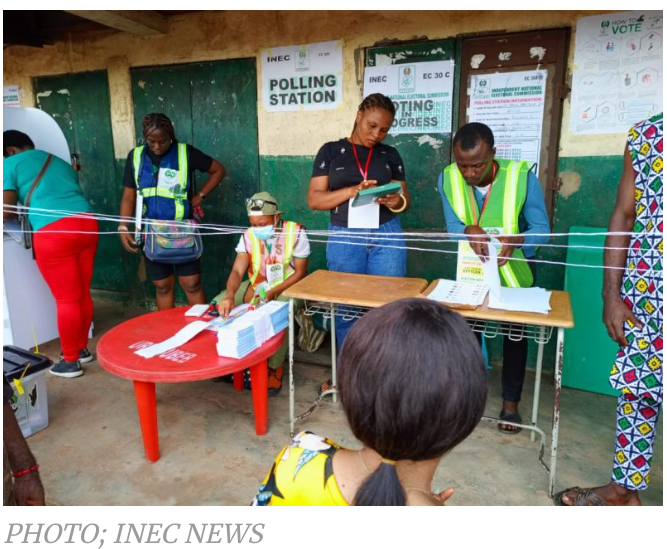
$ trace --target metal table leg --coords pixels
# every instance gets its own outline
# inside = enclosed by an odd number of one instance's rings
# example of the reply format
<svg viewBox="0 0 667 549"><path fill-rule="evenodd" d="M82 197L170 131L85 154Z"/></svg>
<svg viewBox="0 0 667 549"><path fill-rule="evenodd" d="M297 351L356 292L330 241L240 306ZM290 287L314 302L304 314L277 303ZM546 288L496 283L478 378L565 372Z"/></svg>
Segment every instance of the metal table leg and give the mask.
<svg viewBox="0 0 667 549"><path fill-rule="evenodd" d="M539 410L539 405L541 385L541 378L543 358L545 327L540 327L539 332L538 351L537 355L536 368L535 382L533 402L533 406L531 422L533 426L537 426L537 421ZM535 442L535 431L531 431L531 442Z"/></svg>
<svg viewBox="0 0 667 549"><path fill-rule="evenodd" d="M290 426L290 437L294 437L295 433L295 398L294 375L294 310L295 304L293 298L290 298L289 303L289 373L289 404Z"/></svg>
<svg viewBox="0 0 667 549"><path fill-rule="evenodd" d="M559 327L557 337L556 364L555 363L554 404L553 415L551 448L549 482L549 496L553 497L555 491L556 469L557 461L558 441L560 414L560 405L562 382L563 354L564 346L564 329Z"/></svg>
<svg viewBox="0 0 667 549"><path fill-rule="evenodd" d="M337 373L336 350L336 308L334 303L331 303L331 348L332 370L331 376L333 388L337 388ZM338 394L336 389L331 396L334 403L338 403Z"/></svg>

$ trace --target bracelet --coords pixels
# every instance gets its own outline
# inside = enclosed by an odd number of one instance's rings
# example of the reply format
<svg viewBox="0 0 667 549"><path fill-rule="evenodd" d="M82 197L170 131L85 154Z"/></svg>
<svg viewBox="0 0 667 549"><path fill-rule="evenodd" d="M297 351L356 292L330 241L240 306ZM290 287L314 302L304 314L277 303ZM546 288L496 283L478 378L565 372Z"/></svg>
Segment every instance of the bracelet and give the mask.
<svg viewBox="0 0 667 549"><path fill-rule="evenodd" d="M38 464L33 465L33 466L23 470L16 472L12 473L12 477L16 478L24 476L37 471L39 468L39 464Z"/></svg>
<svg viewBox="0 0 667 549"><path fill-rule="evenodd" d="M119 225L118 230L120 232L129 232L129 228L128 227L123 225Z"/></svg>
<svg viewBox="0 0 667 549"><path fill-rule="evenodd" d="M388 208L390 211L397 214L402 213L407 209L408 205L407 200L403 194L398 195L401 197L403 201L403 205L399 208L398 209Z"/></svg>

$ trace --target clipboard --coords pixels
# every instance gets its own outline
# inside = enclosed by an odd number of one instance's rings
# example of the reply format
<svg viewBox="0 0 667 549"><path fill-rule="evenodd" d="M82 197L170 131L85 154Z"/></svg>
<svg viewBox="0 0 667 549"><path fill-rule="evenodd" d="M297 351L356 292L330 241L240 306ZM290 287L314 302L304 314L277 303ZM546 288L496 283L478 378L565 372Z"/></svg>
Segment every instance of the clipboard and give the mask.
<svg viewBox="0 0 667 549"><path fill-rule="evenodd" d="M402 186L400 182L395 181L386 184L366 189L359 191L357 195L352 201L351 206L354 207L365 206L374 203L377 198L381 198L393 193L402 192Z"/></svg>

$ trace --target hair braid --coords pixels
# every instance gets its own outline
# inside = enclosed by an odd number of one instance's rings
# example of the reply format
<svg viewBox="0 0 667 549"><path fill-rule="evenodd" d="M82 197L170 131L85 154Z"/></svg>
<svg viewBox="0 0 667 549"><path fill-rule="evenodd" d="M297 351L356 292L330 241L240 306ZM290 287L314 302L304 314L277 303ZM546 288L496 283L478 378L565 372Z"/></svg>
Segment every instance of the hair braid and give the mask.
<svg viewBox="0 0 667 549"><path fill-rule="evenodd" d="M381 108L389 112L393 117L396 113L395 105L391 99L383 94L379 93L375 93L367 96L360 104L358 110L362 112L368 109L375 108Z"/></svg>
<svg viewBox="0 0 667 549"><path fill-rule="evenodd" d="M162 113L150 113L143 118L142 123L143 136L145 138L151 133L157 129L161 129L165 131L173 142L177 141L173 124L169 117Z"/></svg>

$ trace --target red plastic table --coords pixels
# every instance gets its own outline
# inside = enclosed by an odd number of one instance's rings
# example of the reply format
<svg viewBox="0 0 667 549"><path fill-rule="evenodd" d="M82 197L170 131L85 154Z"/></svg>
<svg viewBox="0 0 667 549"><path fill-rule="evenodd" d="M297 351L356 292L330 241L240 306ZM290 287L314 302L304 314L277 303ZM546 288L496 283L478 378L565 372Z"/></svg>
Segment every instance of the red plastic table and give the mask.
<svg viewBox="0 0 667 549"><path fill-rule="evenodd" d="M253 404L257 435L264 435L268 428L268 380L267 361L282 345L285 335L284 331L276 335L255 351L241 359L219 357L216 348L217 337L214 331L205 330L181 347L148 359L135 354L136 350L168 339L187 324L201 319L183 316L188 307L183 307L146 314L127 321L111 329L101 337L96 349L98 362L109 373L133 381L146 458L153 463L160 458L155 383L174 383L209 379L228 374L234 374L234 389L243 390L243 370L249 367L251 371Z"/></svg>

